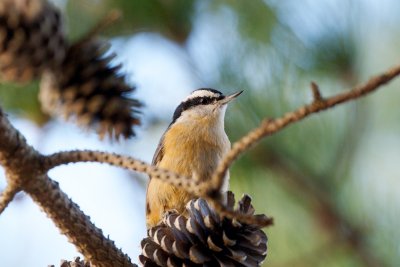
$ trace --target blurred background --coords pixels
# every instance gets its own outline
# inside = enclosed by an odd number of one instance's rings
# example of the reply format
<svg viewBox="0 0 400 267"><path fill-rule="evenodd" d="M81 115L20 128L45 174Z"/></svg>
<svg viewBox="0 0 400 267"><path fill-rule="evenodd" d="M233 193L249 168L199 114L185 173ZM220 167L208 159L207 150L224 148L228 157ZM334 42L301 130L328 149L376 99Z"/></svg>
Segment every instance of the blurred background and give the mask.
<svg viewBox="0 0 400 267"><path fill-rule="evenodd" d="M46 154L69 149L96 149L122 153L150 162L159 139L171 120L174 109L185 96L198 87L211 87L227 93L246 90L227 110L226 129L231 141L235 141L259 124L263 118L279 116L311 101L310 82L315 80L325 97L348 89L400 62L400 0L359 0L287 1L165 0L144 1L108 0L53 0L66 16L70 40L76 40L82 36L111 9L123 10L123 19L105 31L104 35L112 44L111 50L117 54L116 63L123 63L123 73L138 88L133 96L143 102L142 124L136 138L118 142L107 140L100 141L94 133L82 130L71 123L49 118L41 112L37 99L38 83L21 86L10 84L0 84L0 104L9 114L12 121L34 147ZM400 258L400 164L400 111L398 105L400 81L396 80L372 95L313 116L266 139L235 162L231 170L231 189L239 196L246 192L252 196L257 211L274 217L275 225L265 230L269 238L268 256L263 266L279 267L290 266L399 266ZM76 164L56 168L49 173L61 187L104 232L136 262L140 251L140 240L146 235L144 213L146 177L99 164ZM30 198L22 192L0 217L0 266L47 266L79 255L74 248ZM0 191L5 185L4 172L0 167Z"/></svg>

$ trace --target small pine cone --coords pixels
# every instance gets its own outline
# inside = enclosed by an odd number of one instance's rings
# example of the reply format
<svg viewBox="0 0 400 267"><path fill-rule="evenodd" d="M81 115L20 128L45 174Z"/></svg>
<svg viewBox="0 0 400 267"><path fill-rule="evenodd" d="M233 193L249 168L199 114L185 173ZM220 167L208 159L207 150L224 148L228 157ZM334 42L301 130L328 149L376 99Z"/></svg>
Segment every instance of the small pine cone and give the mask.
<svg viewBox="0 0 400 267"><path fill-rule="evenodd" d="M117 138L122 135L126 138L135 135L131 126L141 124L138 116L138 109L141 105L139 101L127 97L127 95L133 92L135 88L129 85L125 82L125 78L118 73L120 66L112 67L108 64L116 55L104 56L110 46L99 40L95 39L89 39L78 43L70 47L59 71L48 72L44 74L41 81L39 98L42 104L43 111L53 115L60 115L66 118L74 118L79 125L86 127L94 127L102 138L107 133L110 137L114 136Z"/></svg>
<svg viewBox="0 0 400 267"><path fill-rule="evenodd" d="M234 219L223 218L214 211L210 207L206 201L202 199L197 199L189 202L186 208L188 212L188 218L173 212L169 212L165 215L161 224L148 230L148 237L142 240L141 244L142 248L142 255L138 256L144 267L160 266L164 267L177 266L241 266L245 267L256 266L260 266L266 257L267 249L267 237L263 231L257 226L243 224ZM238 209L239 212L247 215L254 215L254 210L251 204L251 198L245 194L239 202ZM235 202L233 193L228 192L228 207L232 209Z"/></svg>
<svg viewBox="0 0 400 267"><path fill-rule="evenodd" d="M27 82L39 77L45 69L54 69L61 63L65 56L66 48L66 40L62 18L58 10L51 4L44 0L0 0L0 78L5 81L22 82Z"/></svg>

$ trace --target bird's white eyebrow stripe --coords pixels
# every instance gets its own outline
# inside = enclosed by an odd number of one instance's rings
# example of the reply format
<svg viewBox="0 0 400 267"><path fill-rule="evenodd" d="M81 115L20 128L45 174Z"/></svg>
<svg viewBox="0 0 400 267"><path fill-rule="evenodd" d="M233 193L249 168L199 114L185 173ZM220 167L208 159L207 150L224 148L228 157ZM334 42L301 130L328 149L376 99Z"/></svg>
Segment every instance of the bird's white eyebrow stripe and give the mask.
<svg viewBox="0 0 400 267"><path fill-rule="evenodd" d="M216 97L220 96L215 93L207 90L198 90L196 91L195 91L186 98L186 99L182 101L185 102L191 99L203 97Z"/></svg>

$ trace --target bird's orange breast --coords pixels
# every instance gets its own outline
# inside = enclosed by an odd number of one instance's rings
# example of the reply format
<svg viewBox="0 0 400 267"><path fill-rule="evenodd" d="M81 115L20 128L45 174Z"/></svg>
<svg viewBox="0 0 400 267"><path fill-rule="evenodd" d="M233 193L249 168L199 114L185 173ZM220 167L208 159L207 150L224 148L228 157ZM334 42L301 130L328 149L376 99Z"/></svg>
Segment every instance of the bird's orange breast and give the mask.
<svg viewBox="0 0 400 267"><path fill-rule="evenodd" d="M210 179L212 174L222 157L230 148L230 143L223 129L215 129L211 127L209 122L200 123L198 122L194 124L186 124L184 123L173 125L164 136L163 151L163 157L157 165L158 166L188 177L196 177L203 181ZM174 209L182 213L186 204L192 197L184 190L155 179L151 179L147 191L147 226L151 227L157 224L161 219L165 211Z"/></svg>

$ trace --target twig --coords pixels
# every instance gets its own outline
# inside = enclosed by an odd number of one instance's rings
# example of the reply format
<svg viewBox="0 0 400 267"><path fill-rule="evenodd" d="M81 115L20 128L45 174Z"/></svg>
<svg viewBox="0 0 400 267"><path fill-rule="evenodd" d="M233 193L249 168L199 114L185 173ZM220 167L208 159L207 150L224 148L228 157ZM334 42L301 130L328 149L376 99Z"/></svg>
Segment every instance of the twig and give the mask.
<svg viewBox="0 0 400 267"><path fill-rule="evenodd" d="M311 82L311 88L313 95L314 102L315 101L323 101L323 98L320 92L319 87L315 82Z"/></svg>
<svg viewBox="0 0 400 267"><path fill-rule="evenodd" d="M118 154L99 151L83 150L71 151L59 152L45 157L43 161L43 166L44 170L48 170L57 166L64 164L82 162L93 162L104 163L134 171L145 173L152 177L152 178L159 179L172 185L183 188L188 192L196 196L203 196L204 194L203 187L199 186L200 182L196 179L179 175L175 173L146 163L128 156L123 156Z"/></svg>
<svg viewBox="0 0 400 267"><path fill-rule="evenodd" d="M264 120L259 127L251 131L233 145L231 151L227 153L219 165L213 176L210 191L213 192L217 191L222 187L223 179L229 167L240 155L265 137L273 134L281 130L287 126L299 121L310 115L333 107L339 104L359 98L376 90L381 86L389 82L400 74L400 66L396 66L378 76L371 78L364 84L356 87L349 91L335 95L331 97L323 99L316 84L312 85L312 88L314 99L312 103L304 106L292 112L289 112L279 118L275 119Z"/></svg>
<svg viewBox="0 0 400 267"><path fill-rule="evenodd" d="M20 188L17 186L13 184L8 184L4 190L0 195L0 214L3 212L8 205L13 199L16 194L20 191Z"/></svg>
<svg viewBox="0 0 400 267"><path fill-rule="evenodd" d="M262 226L268 226L272 224L272 219L264 216L258 216L246 215L227 209L216 196L214 197L206 194L207 184L200 184L199 180L191 177L185 177L164 169L159 168L128 156L123 156L118 154L99 151L83 150L75 150L55 153L44 158L42 164L43 171L47 171L52 168L64 164L83 162L93 162L104 163L134 171L145 173L152 177L152 178L159 179L170 184L184 189L191 194L198 197L204 197L211 201L218 212L230 218L235 218L244 223Z"/></svg>
<svg viewBox="0 0 400 267"><path fill-rule="evenodd" d="M204 197L210 201L218 212L227 217L234 218L244 223L262 226L263 227L268 226L272 224L272 219L265 216L261 216L245 215L238 212L229 210L223 205L217 197L210 197L210 195L206 195L207 184L200 184L199 180L191 177L185 177L164 169L159 168L128 156L124 156L117 154L99 151L83 150L82 151L76 150L74 151L70 151L60 152L47 156L43 160L43 170L46 171L57 166L64 164L83 162L93 162L104 163L134 171L145 173L152 177L152 178L159 179L170 184L184 189L191 194L198 197Z"/></svg>

